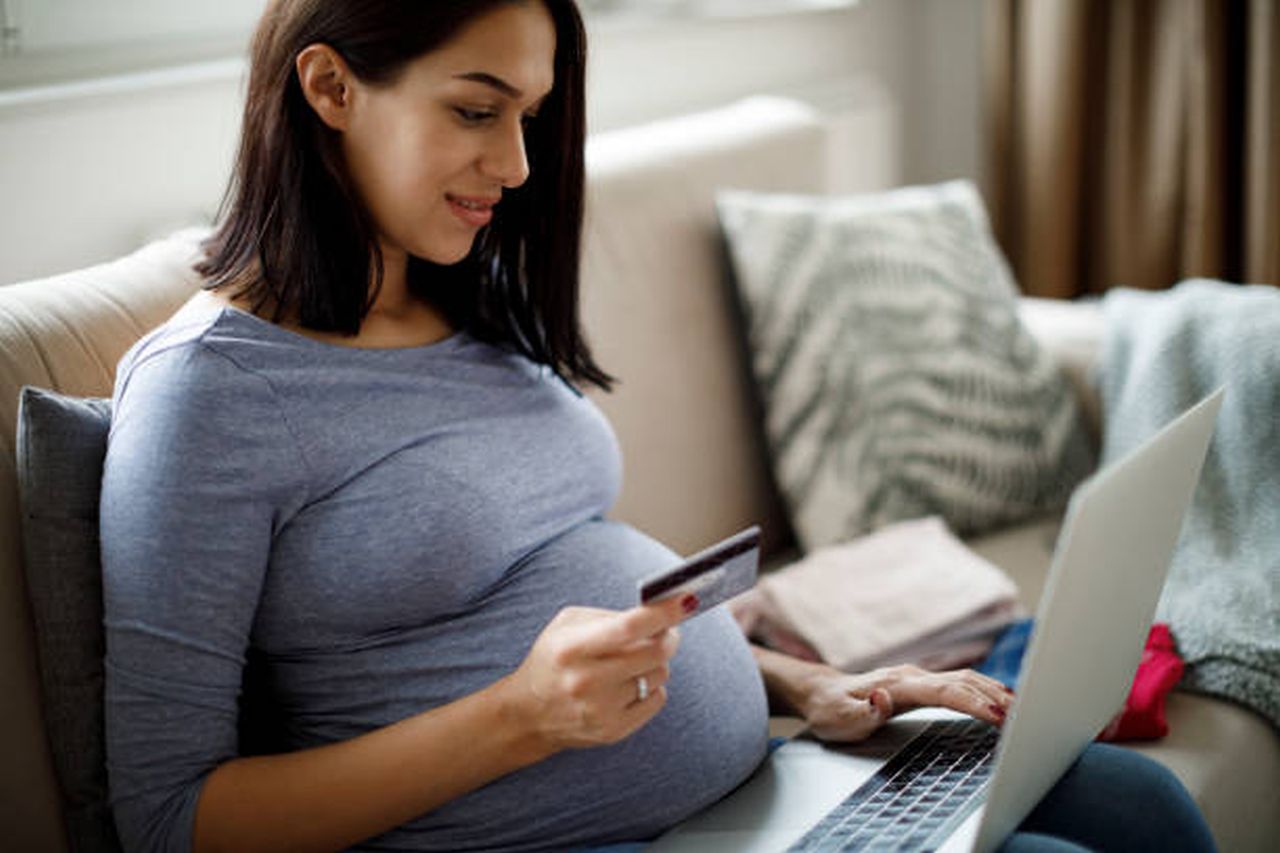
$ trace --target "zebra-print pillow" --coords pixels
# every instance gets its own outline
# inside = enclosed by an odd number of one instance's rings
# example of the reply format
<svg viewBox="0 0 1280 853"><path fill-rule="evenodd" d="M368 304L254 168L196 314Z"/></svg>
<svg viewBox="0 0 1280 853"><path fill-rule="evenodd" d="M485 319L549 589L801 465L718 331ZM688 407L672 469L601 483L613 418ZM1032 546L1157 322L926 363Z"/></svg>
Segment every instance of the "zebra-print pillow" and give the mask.
<svg viewBox="0 0 1280 853"><path fill-rule="evenodd" d="M962 181L852 197L809 197L723 191L717 209L728 244L775 472L804 550L842 541L900 520L940 514L959 534L978 532L1063 506L1073 486L1094 467L1094 455L1070 386L1051 357L1018 321L1012 277L992 238L980 198L971 184Z"/></svg>

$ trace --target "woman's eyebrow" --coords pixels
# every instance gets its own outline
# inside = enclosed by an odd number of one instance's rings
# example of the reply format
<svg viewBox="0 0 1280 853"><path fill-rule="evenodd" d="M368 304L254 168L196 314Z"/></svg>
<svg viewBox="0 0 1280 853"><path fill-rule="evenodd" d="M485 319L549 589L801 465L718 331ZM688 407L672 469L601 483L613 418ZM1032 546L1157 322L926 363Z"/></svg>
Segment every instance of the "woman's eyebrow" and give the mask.
<svg viewBox="0 0 1280 853"><path fill-rule="evenodd" d="M518 100L523 96L523 91L499 77L487 72L478 71L455 74L454 78L478 83L489 86L502 94L509 99ZM550 93L548 92L535 102L535 108L540 105Z"/></svg>
<svg viewBox="0 0 1280 853"><path fill-rule="evenodd" d="M475 71L455 74L453 78L480 83L496 90L505 96L512 99L520 99L523 94L520 89L500 78L487 72Z"/></svg>

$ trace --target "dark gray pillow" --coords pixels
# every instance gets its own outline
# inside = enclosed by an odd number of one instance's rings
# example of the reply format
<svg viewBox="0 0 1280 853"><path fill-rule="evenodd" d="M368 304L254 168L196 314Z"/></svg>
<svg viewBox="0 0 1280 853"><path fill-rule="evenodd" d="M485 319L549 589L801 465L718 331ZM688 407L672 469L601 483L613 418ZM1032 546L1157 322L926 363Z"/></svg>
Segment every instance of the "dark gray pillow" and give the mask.
<svg viewBox="0 0 1280 853"><path fill-rule="evenodd" d="M21 393L17 432L17 471L22 510L26 579L37 640L45 719L64 807L69 840L73 851L120 851L120 847L108 801L103 707L104 657L103 609L98 530L99 491L110 421L110 400L98 398L78 398L26 386Z"/></svg>

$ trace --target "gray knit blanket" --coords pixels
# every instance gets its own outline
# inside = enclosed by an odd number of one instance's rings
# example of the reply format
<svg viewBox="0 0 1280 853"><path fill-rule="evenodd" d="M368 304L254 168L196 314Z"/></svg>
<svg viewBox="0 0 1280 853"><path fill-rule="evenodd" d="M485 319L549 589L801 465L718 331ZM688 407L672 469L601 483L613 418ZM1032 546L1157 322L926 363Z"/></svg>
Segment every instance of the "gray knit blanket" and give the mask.
<svg viewBox="0 0 1280 853"><path fill-rule="evenodd" d="M1166 292L1152 293L1123 289L1111 290L1103 300L1107 331L1098 375L1105 416L1104 463L1124 454L1191 404L1221 384L1228 386L1211 448L1179 541L1156 618L1169 623L1187 666L1180 688L1227 698L1256 710L1280 729L1280 287L1232 285L1208 280L1187 280Z"/></svg>

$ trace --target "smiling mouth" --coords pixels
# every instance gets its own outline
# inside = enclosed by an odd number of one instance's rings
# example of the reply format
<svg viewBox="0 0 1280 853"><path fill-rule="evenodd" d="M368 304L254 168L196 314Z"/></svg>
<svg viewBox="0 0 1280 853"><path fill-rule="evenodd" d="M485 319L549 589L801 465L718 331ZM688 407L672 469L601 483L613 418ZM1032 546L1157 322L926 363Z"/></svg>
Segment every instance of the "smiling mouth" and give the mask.
<svg viewBox="0 0 1280 853"><path fill-rule="evenodd" d="M489 223L493 216L493 208L499 199L472 198L460 197L446 193L446 198L453 213L466 224L475 227L481 227Z"/></svg>

